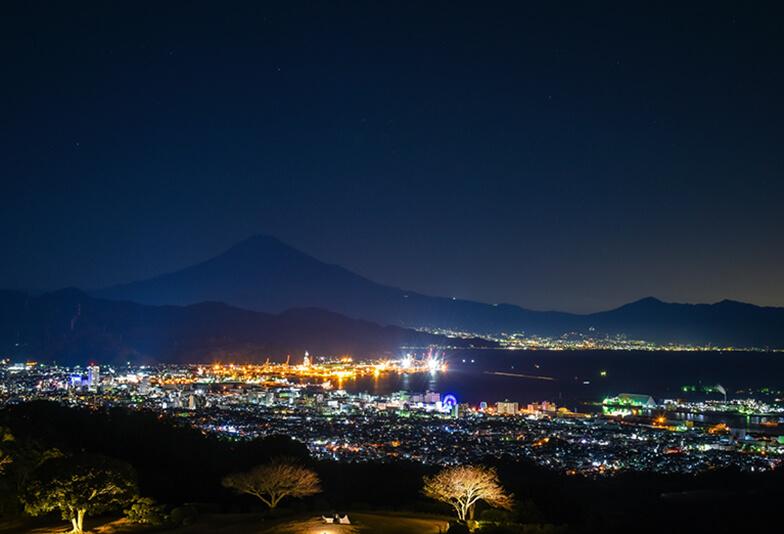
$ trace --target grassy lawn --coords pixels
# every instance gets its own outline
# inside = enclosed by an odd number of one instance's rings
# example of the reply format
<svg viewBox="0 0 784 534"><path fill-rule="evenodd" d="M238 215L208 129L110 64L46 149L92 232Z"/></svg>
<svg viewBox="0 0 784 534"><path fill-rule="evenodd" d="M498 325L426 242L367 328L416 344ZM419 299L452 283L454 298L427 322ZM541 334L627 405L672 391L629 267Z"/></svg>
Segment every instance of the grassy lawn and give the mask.
<svg viewBox="0 0 784 534"><path fill-rule="evenodd" d="M383 534L438 534L446 531L448 524L446 519L439 517L423 515L418 515L367 513L350 514L350 516L360 527L360 532Z"/></svg>
<svg viewBox="0 0 784 534"><path fill-rule="evenodd" d="M19 533L42 534L61 534L71 531L70 522L54 519L50 517L43 518L24 518L0 523L0 534L15 534ZM151 529L132 524L125 519L107 518L89 518L85 518L85 527L91 534L124 534L153 532Z"/></svg>
<svg viewBox="0 0 784 534"><path fill-rule="evenodd" d="M270 534L436 534L446 531L447 520L442 517L423 515L363 512L349 515L352 526L325 524L320 518L311 515L294 518L287 518L271 520L256 514L206 514L198 516L192 525L172 529L143 527L131 524L126 519L106 518L86 518L85 526L91 534L151 534L161 532L170 532L178 534L200 534L208 532ZM61 534L70 530L70 525L65 521L59 521L53 518L24 518L17 520L0 523L0 534L9 534L17 532L29 532L35 534Z"/></svg>
<svg viewBox="0 0 784 534"><path fill-rule="evenodd" d="M226 533L285 534L437 534L446 530L447 520L443 517L412 514L382 513L363 512L349 515L353 525L349 527L341 525L329 525L322 522L320 518L309 515L304 517L267 520L257 514L208 514L198 516L194 524L174 529L156 529L143 527L131 524L123 519L116 520L98 518L93 520L87 519L86 526L91 534L148 534L168 532L179 534ZM57 521L49 518L40 520L34 519L24 519L12 522L0 523L0 534L30 533L35 534L61 534L70 530L70 525L64 521Z"/></svg>
<svg viewBox="0 0 784 534"><path fill-rule="evenodd" d="M295 519L289 518L273 521L264 521L257 516L238 516L236 521L224 521L226 516L221 515L208 518L200 518L197 524L177 530L178 533L197 534L204 532L250 532L264 534L412 534L438 534L446 531L448 523L445 518L433 516L390 513L348 513L353 525L326 524L318 517L308 516Z"/></svg>

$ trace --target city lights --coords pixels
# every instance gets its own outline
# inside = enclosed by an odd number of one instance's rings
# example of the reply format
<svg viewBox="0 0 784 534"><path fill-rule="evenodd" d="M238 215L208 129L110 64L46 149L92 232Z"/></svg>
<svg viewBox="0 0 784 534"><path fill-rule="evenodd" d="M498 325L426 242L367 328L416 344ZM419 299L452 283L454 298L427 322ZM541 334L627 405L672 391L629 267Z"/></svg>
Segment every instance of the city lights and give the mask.
<svg viewBox="0 0 784 534"><path fill-rule="evenodd" d="M231 440L246 440L277 434L289 435L305 444L314 459L356 462L401 460L440 465L470 464L501 455L529 460L549 469L582 476L606 476L625 471L650 471L666 473L693 473L728 466L756 472L778 468L784 458L784 442L779 423L784 416L783 402L748 397L723 400L656 399L644 393L620 393L593 405L595 411L574 411L547 400L522 404L514 399L467 404L457 395L430 390L420 391L399 390L381 394L343 386L364 376L376 383L394 372L403 376L420 373L428 384L431 373L444 370L445 358L434 350L418 356L404 355L397 359L356 361L348 357L324 358L307 355L300 364L284 363L97 367L26 366L7 362L0 367L0 404L46 399L70 406L117 408L152 412L171 421ZM728 424L734 418L756 425L754 432Z"/></svg>

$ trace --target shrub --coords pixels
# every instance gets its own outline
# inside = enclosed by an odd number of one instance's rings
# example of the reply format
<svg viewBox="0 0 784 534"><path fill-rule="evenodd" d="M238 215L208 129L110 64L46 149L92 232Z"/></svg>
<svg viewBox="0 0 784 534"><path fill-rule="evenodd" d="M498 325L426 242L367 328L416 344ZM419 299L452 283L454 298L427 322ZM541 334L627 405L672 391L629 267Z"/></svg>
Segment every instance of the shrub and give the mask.
<svg viewBox="0 0 784 534"><path fill-rule="evenodd" d="M157 505L153 499L145 497L137 497L128 509L124 511L125 515L131 522L139 524L157 526L162 525L165 521L166 517L163 511L163 506Z"/></svg>
<svg viewBox="0 0 784 534"><path fill-rule="evenodd" d="M496 523L508 523L513 522L514 518L514 514L507 511L494 509L486 509L481 512L480 517L481 521Z"/></svg>
<svg viewBox="0 0 784 534"><path fill-rule="evenodd" d="M186 526L193 523L198 515L198 511L197 508L191 505L184 505L173 509L169 515L168 522L171 526Z"/></svg>

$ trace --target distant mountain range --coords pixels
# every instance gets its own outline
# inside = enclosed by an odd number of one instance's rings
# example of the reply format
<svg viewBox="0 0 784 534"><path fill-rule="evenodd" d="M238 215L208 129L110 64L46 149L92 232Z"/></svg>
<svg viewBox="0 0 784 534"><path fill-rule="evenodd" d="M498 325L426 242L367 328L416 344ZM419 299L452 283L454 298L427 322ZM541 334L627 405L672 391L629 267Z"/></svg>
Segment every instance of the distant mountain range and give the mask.
<svg viewBox="0 0 784 534"><path fill-rule="evenodd" d="M152 305L188 305L206 301L215 301L254 311L276 313L292 308L315 307L382 324L409 327L438 327L482 333L522 331L527 333L552 336L572 332L590 333L596 336L623 334L632 338L652 341L784 348L784 308L761 307L730 301L699 305L665 303L653 298L646 298L610 311L584 315L556 312L533 311L509 304L490 305L466 300L430 296L376 283L339 266L324 263L269 236L255 236L240 243L217 257L181 270L149 279L95 291L94 295L105 299L126 300Z"/></svg>
<svg viewBox="0 0 784 534"><path fill-rule="evenodd" d="M291 309L279 314L272 314L243 310L220 303L207 302L186 306L155 306L94 298L77 289L67 289L34 297L21 292L0 291L0 357L34 359L83 364L89 359L101 362L166 362L263 361L266 357L281 358L290 353L298 363L306 350L319 355L351 354L357 356L396 354L401 346L455 345L470 346L471 341L455 340L392 326L382 326L366 321L348 318L332 312L311 308ZM476 340L480 345L489 346L484 340Z"/></svg>

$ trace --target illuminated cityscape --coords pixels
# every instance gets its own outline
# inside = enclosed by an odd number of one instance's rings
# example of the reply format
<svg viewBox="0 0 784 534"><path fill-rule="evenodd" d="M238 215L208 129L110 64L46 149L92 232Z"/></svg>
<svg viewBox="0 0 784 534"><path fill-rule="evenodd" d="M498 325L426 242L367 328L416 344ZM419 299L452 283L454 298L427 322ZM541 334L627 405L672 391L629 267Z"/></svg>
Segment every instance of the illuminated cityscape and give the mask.
<svg viewBox="0 0 784 534"><path fill-rule="evenodd" d="M547 401L523 405L513 400L490 399L475 406L460 402L455 395L432 391L399 391L386 395L347 391L343 387L362 375L376 378L387 373L449 373L446 362L439 353L432 351L422 358L406 356L396 360L354 361L347 357L331 359L306 355L299 364L269 363L258 365L183 365L70 368L30 364L5 364L0 394L3 405L45 399L71 406L123 408L161 413L175 421L230 440L245 440L279 434L291 436L305 444L315 458L354 462L406 460L439 465L457 465L506 456L535 462L546 468L573 475L598 476L627 471L647 471L665 473L695 473L727 466L755 472L776 469L784 458L784 418L784 398L766 402L748 398L717 401L654 400L651 396L621 393L579 413ZM715 416L750 417L753 424L734 429L719 421Z"/></svg>

